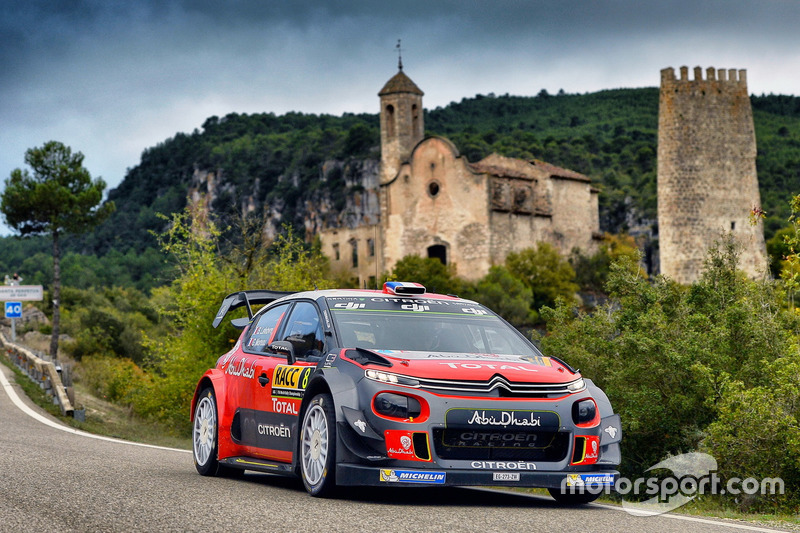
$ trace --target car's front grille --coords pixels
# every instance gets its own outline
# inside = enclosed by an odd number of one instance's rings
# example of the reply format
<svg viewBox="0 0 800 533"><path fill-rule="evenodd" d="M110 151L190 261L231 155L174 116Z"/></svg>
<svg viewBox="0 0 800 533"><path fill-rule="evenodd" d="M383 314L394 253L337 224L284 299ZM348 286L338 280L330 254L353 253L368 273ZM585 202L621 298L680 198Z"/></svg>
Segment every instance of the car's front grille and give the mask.
<svg viewBox="0 0 800 533"><path fill-rule="evenodd" d="M563 383L528 383L512 382L496 373L489 381L450 380L423 378L416 378L419 382L419 388L435 393L455 393L461 395L469 395L495 397L512 397L551 398L564 396L576 391L570 391L567 386L575 382Z"/></svg>
<svg viewBox="0 0 800 533"><path fill-rule="evenodd" d="M488 429L456 429L434 428L433 433L434 448L437 456L443 459L462 460L502 460L558 462L567 456L570 434L566 432L513 432Z"/></svg>

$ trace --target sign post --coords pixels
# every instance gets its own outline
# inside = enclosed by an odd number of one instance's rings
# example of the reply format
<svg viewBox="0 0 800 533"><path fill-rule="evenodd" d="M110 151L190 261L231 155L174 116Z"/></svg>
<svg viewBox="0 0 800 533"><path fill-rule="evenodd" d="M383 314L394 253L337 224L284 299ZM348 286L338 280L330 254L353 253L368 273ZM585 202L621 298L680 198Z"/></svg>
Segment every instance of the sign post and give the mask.
<svg viewBox="0 0 800 533"><path fill-rule="evenodd" d="M11 328L12 342L16 342L16 335L15 320L22 317L22 301L43 301L43 286L39 285L10 285L8 286L0 286L0 301L5 301L5 317L11 319Z"/></svg>
<svg viewBox="0 0 800 533"><path fill-rule="evenodd" d="M5 302L5 317L11 319L11 338L12 342L16 342L16 332L15 323L16 319L22 317L22 302Z"/></svg>

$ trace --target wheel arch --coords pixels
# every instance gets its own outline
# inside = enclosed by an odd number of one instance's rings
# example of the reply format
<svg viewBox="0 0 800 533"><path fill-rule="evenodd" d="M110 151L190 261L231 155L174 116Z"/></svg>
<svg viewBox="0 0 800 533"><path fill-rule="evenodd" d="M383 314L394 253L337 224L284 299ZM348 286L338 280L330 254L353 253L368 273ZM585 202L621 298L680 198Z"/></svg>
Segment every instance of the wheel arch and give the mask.
<svg viewBox="0 0 800 533"><path fill-rule="evenodd" d="M205 373L198 382L193 395L190 408L190 422L194 422L195 410L198 399L201 391L208 387L212 388L217 402L217 408L220 413L224 412L220 403L220 398L224 399L225 385L223 373L213 368Z"/></svg>
<svg viewBox="0 0 800 533"><path fill-rule="evenodd" d="M298 430L301 426L308 406L315 396L322 393L329 393L333 399L334 410L337 423L345 420L341 406L357 408L358 404L358 395L355 383L351 377L338 371L334 368L325 368L316 373L305 390L298 416ZM300 438L300 430L297 433L296 450L293 454L293 468L299 475Z"/></svg>

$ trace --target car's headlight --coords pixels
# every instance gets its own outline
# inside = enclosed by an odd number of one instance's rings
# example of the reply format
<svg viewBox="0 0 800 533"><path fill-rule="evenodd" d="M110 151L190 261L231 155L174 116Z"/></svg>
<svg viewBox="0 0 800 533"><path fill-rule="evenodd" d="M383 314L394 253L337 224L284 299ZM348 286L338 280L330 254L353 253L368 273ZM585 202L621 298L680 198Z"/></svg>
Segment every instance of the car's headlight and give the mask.
<svg viewBox="0 0 800 533"><path fill-rule="evenodd" d="M375 396L373 403L373 407L376 413L384 416L401 419L413 419L419 417L421 410L420 402L416 399L405 395L383 392Z"/></svg>
<svg viewBox="0 0 800 533"><path fill-rule="evenodd" d="M382 383L399 385L403 385L415 387L419 387L419 381L415 379L400 375L380 371L371 369L365 370L365 376L369 379Z"/></svg>
<svg viewBox="0 0 800 533"><path fill-rule="evenodd" d="M579 392L585 389L586 386L583 378L580 378L566 385L566 387L570 393Z"/></svg>

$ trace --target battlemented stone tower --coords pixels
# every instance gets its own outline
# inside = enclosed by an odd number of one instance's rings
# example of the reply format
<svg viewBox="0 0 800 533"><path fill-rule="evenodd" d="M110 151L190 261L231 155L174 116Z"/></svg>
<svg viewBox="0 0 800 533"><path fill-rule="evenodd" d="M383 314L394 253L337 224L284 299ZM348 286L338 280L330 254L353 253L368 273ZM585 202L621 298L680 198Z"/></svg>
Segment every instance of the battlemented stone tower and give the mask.
<svg viewBox="0 0 800 533"><path fill-rule="evenodd" d="M681 283L687 284L699 279L707 251L724 232L731 232L743 246L740 268L753 277L763 275L767 268L766 252L762 224L752 226L748 220L754 207L761 207L756 168L756 145L751 106L746 84L746 70L707 68L705 81L700 67L694 67L694 80L689 80L688 67L680 67L680 79L676 79L673 67L661 70L658 136L658 215L661 273Z"/></svg>
<svg viewBox="0 0 800 533"><path fill-rule="evenodd" d="M417 86L402 70L402 63L399 63L399 71L384 86L378 94L380 98L381 162L381 183L385 183L395 177L402 163L406 161L415 145L424 138L424 126L422 100L423 93Z"/></svg>

